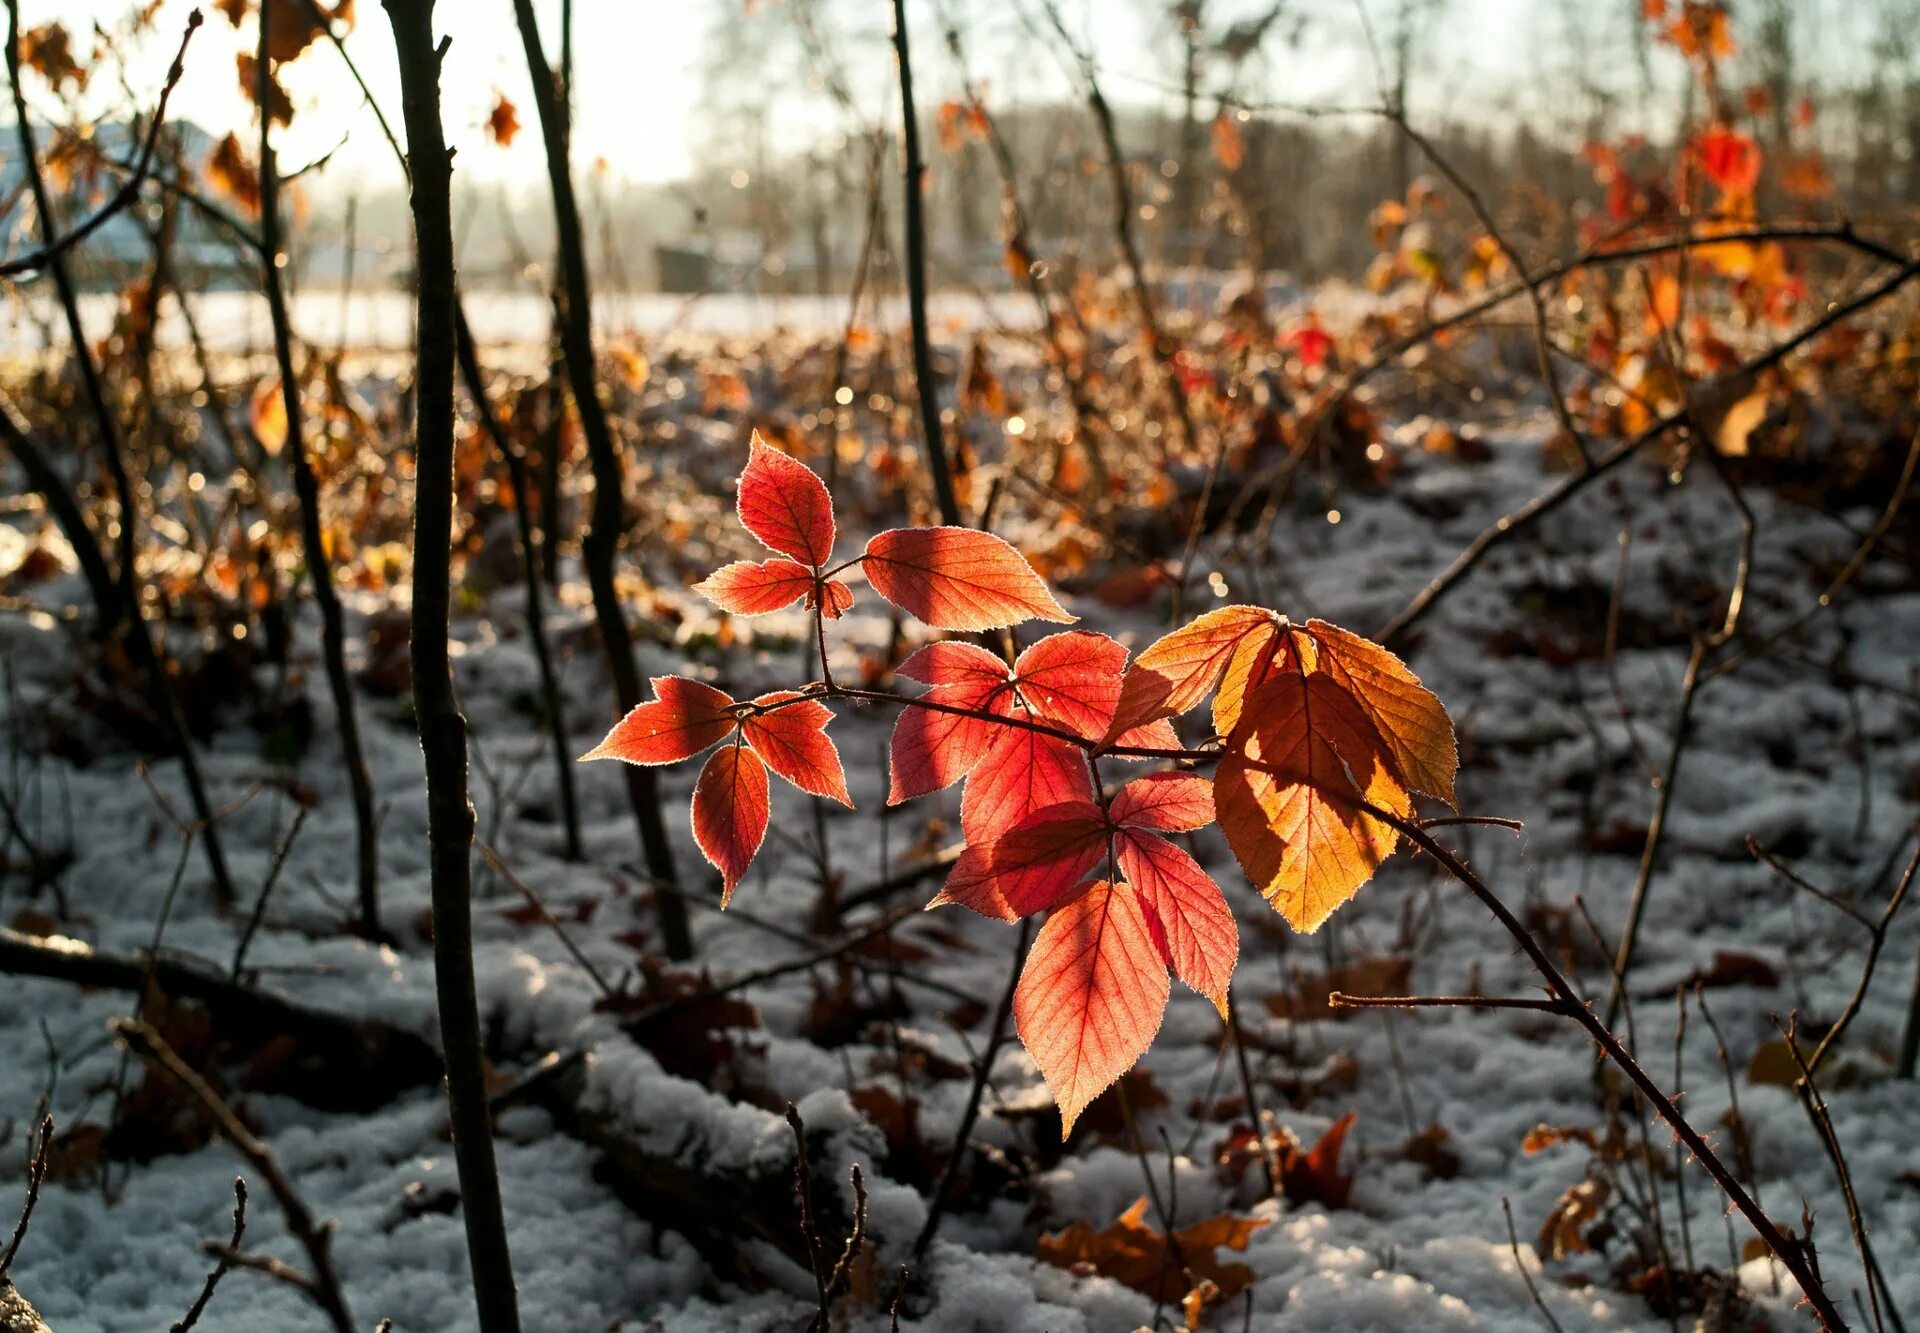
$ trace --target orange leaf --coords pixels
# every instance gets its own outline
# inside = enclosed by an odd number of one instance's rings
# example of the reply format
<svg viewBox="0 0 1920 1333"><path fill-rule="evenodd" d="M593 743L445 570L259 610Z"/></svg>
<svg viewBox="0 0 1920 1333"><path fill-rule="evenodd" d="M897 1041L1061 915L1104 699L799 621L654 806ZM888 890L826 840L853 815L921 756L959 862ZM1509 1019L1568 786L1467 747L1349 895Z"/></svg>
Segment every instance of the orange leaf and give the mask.
<svg viewBox="0 0 1920 1333"><path fill-rule="evenodd" d="M958 527L898 528L877 534L868 543L861 563L868 579L883 597L927 624L939 629L973 631L1005 627L1033 618L1068 623L1076 619L1059 605L1027 560L1009 544L992 534Z"/></svg>
<svg viewBox="0 0 1920 1333"><path fill-rule="evenodd" d="M249 405L249 425L262 449L268 456L277 456L286 445L289 430L282 384L278 377L263 380L256 386Z"/></svg>
<svg viewBox="0 0 1920 1333"><path fill-rule="evenodd" d="M707 579L695 585L695 589L720 608L734 614L759 615L781 610L811 593L814 586L814 573L805 566L791 560L776 559L763 562L741 561L730 563L713 572Z"/></svg>
<svg viewBox="0 0 1920 1333"><path fill-rule="evenodd" d="M1245 159L1247 149L1235 115L1223 110L1214 119L1211 126L1211 144L1214 158L1226 172L1231 173L1238 171Z"/></svg>
<svg viewBox="0 0 1920 1333"><path fill-rule="evenodd" d="M1021 696L1038 719L1095 741L1103 736L1120 697L1120 682L1127 655L1124 646L1102 634L1069 630L1043 638L1027 648L1016 661L1013 675Z"/></svg>
<svg viewBox="0 0 1920 1333"><path fill-rule="evenodd" d="M1318 671L1325 672L1350 695L1378 731L1399 781L1408 789L1434 796L1457 808L1454 790L1458 759L1454 729L1442 703L1397 656L1377 644L1316 618L1305 627L1318 645Z"/></svg>
<svg viewBox="0 0 1920 1333"><path fill-rule="evenodd" d="M830 798L849 808L854 807L847 790L841 757L825 730L834 714L820 701L787 702L801 698L796 692L782 691L761 696L752 701L758 706L782 705L771 711L747 716L740 725L745 740L773 771L807 793Z"/></svg>
<svg viewBox="0 0 1920 1333"><path fill-rule="evenodd" d="M1199 704L1219 681L1235 649L1244 637L1285 624L1275 613L1256 607L1235 605L1207 612L1187 625L1161 638L1140 654L1126 672L1115 717L1108 730L1109 738L1141 725L1182 714Z"/></svg>
<svg viewBox="0 0 1920 1333"><path fill-rule="evenodd" d="M581 757L583 761L613 757L637 765L658 765L674 763L699 753L731 733L736 721L728 710L734 701L727 694L701 682L681 677L658 677L652 681L656 699L636 706L614 726L600 744Z"/></svg>
<svg viewBox="0 0 1920 1333"><path fill-rule="evenodd" d="M1256 1274L1245 1264L1223 1261L1214 1254L1218 1248L1244 1252L1254 1232L1269 1224L1267 1219L1220 1215L1177 1230L1171 1240L1147 1222L1148 1200L1142 1196L1111 1226L1097 1231L1083 1219L1056 1233L1042 1235L1035 1250L1038 1260L1069 1270L1084 1266L1166 1304L1185 1303L1188 1296L1212 1286L1214 1301L1223 1301L1239 1294L1254 1282Z"/></svg>
<svg viewBox="0 0 1920 1333"><path fill-rule="evenodd" d="M488 115L486 126L489 137L498 145L504 148L510 147L520 128L515 105L502 93L497 92L495 102Z"/></svg>
<svg viewBox="0 0 1920 1333"><path fill-rule="evenodd" d="M1303 661L1302 642L1283 619L1277 619L1269 625L1256 629L1245 636L1236 647L1221 677L1213 705L1214 731L1219 736L1229 736L1239 723L1245 699L1251 690L1276 674L1314 668L1312 641L1306 641Z"/></svg>
<svg viewBox="0 0 1920 1333"><path fill-rule="evenodd" d="M1355 796L1402 817L1411 813L1410 798L1390 770L1385 744L1359 704L1326 673L1278 676L1249 694L1242 724L1231 737L1215 778L1215 801L1222 830L1251 882L1270 899L1295 930L1310 934L1363 885L1396 845L1396 830L1356 807Z"/></svg>
<svg viewBox="0 0 1920 1333"><path fill-rule="evenodd" d="M1055 910L1037 934L1016 988L1013 1010L1021 1039L1039 1067L1061 1112L1063 1140L1087 1105L1141 1057L1159 1029L1170 990L1167 972L1134 891L1099 880L1073 901Z"/></svg>
<svg viewBox="0 0 1920 1333"><path fill-rule="evenodd" d="M754 751L742 745L731 745L718 750L708 759L695 785L691 808L691 821L694 838L705 858L721 872L723 879L722 908L726 906L764 839L769 817L769 787L766 766Z"/></svg>
<svg viewBox="0 0 1920 1333"><path fill-rule="evenodd" d="M1153 834L1123 831L1115 837L1115 858L1122 875L1140 897L1154 940L1164 960L1185 983L1214 1003L1224 1019L1227 1013L1227 992L1238 954L1237 923L1219 887L1187 851Z"/></svg>
<svg viewBox="0 0 1920 1333"><path fill-rule="evenodd" d="M830 557L835 534L832 500L820 478L802 463L768 446L756 429L751 436L749 460L738 482L738 514L749 531L769 549L810 566L822 566Z"/></svg>

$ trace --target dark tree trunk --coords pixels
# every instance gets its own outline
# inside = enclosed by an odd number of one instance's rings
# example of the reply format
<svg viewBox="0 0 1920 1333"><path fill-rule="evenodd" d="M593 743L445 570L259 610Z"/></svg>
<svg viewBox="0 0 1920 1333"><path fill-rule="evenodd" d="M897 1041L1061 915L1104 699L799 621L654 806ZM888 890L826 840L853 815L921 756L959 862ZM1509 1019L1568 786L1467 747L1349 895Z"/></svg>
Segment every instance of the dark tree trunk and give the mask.
<svg viewBox="0 0 1920 1333"><path fill-rule="evenodd" d="M432 31L433 0L385 0L398 54L416 241L417 309L415 392L416 476L411 655L414 702L426 768L437 1003L448 1087L452 1135L481 1333L519 1333L519 1315L485 1088L482 1037L475 990L471 912L471 845L474 817L468 794L466 725L455 694L449 650L456 336L456 290L450 195L452 170L439 108L439 76L444 47L436 48Z"/></svg>
<svg viewBox="0 0 1920 1333"><path fill-rule="evenodd" d="M257 64L260 117L259 168L261 209L260 260L287 425L287 455L300 509L303 551L322 623L322 657L338 725L342 760L348 779L356 826L356 879L361 932L370 938L380 938L378 875L378 833L373 790L364 754L352 683L346 667L343 614L323 536L317 481L306 452L300 389L293 364L291 327L279 267L281 251L277 166L270 135L270 18L275 8L269 3L259 8Z"/></svg>
<svg viewBox="0 0 1920 1333"><path fill-rule="evenodd" d="M613 570L624 525L624 464L598 393L592 337L590 296L581 221L570 172L568 119L562 89L545 56L531 0L515 0L515 9L547 156L561 272L556 299L561 346L595 481L592 515L581 549L603 646L621 714L643 702L631 635L617 591ZM669 956L684 959L692 954L690 928L661 811L656 779L652 769L622 765L653 889L663 944Z"/></svg>

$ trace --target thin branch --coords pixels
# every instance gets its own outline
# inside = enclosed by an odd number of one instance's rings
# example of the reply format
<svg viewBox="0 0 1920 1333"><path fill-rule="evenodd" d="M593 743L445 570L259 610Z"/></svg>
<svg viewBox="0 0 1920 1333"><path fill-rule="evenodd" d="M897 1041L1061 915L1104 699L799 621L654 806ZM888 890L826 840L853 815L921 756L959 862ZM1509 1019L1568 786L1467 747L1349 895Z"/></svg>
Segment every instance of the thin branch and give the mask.
<svg viewBox="0 0 1920 1333"><path fill-rule="evenodd" d="M246 1159L263 1179L283 1214L288 1230L305 1251L310 1266L308 1291L338 1333L353 1333L354 1328L331 1256L332 1223L317 1223L306 1202L267 1147L245 1125L223 1098L181 1057L151 1025L136 1019L114 1018L108 1026L130 1051L185 1091L203 1117Z"/></svg>

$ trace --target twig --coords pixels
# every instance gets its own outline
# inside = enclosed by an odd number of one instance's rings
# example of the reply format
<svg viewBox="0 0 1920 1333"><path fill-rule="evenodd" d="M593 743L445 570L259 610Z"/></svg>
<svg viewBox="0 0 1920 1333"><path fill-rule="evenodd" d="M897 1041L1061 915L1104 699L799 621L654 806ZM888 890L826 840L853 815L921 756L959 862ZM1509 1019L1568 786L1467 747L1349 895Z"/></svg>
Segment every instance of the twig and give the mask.
<svg viewBox="0 0 1920 1333"><path fill-rule="evenodd" d="M522 897L552 931L569 954L587 975L603 998L610 1001L617 999L618 993L570 936L535 892L508 868L492 847L476 839L474 845L490 868Z"/></svg>
<svg viewBox="0 0 1920 1333"><path fill-rule="evenodd" d="M1815 1083L1812 1063L1800 1054L1797 1013L1784 1026L1775 1018L1775 1025L1782 1033L1788 1050L1799 1072L1796 1089L1828 1156L1842 1190L1851 1237L1861 1260L1873 1327L1877 1333L1884 1333L1885 1321L1881 1306L1880 1290L1884 1285L1865 1225L1849 1167L1825 1102ZM1891 1308L1891 1292L1887 1297Z"/></svg>
<svg viewBox="0 0 1920 1333"><path fill-rule="evenodd" d="M936 1234L953 1186L970 1147L969 1140L995 1060L1004 1041L1011 1014L1014 994L1032 937L1032 918L1024 918L1021 923L1011 968L995 1012L987 1046L976 1063L970 1094L957 1129L952 1147L930 1201L926 1218L911 1250L912 1261L917 1263L923 1258Z"/></svg>
<svg viewBox="0 0 1920 1333"><path fill-rule="evenodd" d="M1564 1333L1562 1326L1545 1303L1539 1290L1521 1255L1510 1202L1503 1193L1501 1202L1512 1253L1518 1270L1533 1303L1547 1325L1555 1333Z"/></svg>
<svg viewBox="0 0 1920 1333"><path fill-rule="evenodd" d="M267 874L236 946L230 970L230 978L237 984L240 980L247 951L262 922L270 896L277 883L288 856L309 812L307 807L299 806L287 831L275 849Z"/></svg>
<svg viewBox="0 0 1920 1333"><path fill-rule="evenodd" d="M234 1182L235 1196L232 1236L227 1246L216 1258L216 1266L209 1272L199 1295L182 1319L171 1326L169 1333L186 1333L195 1326L214 1294L220 1282L233 1265L231 1255L238 1250L245 1232L248 1195L245 1180L237 1177Z"/></svg>
<svg viewBox="0 0 1920 1333"><path fill-rule="evenodd" d="M140 1020L115 1018L108 1025L127 1048L184 1090L206 1120L247 1160L266 1183L286 1221L288 1231L304 1249L310 1266L308 1290L338 1333L353 1333L354 1328L331 1257L332 1223L318 1223L294 1185L265 1144L254 1135L213 1088L191 1068L152 1026Z"/></svg>
<svg viewBox="0 0 1920 1333"><path fill-rule="evenodd" d="M892 36L901 95L905 247L912 348L917 394L929 472L942 524L960 527L962 518L955 493L934 377L927 316L926 237L923 217L925 164L922 159L912 77L905 0L893 0Z"/></svg>
<svg viewBox="0 0 1920 1333"><path fill-rule="evenodd" d="M0 1252L0 1280L4 1280L10 1270L28 1230L32 1215L37 1205L47 1169L50 1143L53 1131L53 1121L51 1115L43 1115L35 1133L29 1136L29 1142L34 1144L29 1157L26 1193L21 1214L11 1234L4 1252Z"/></svg>

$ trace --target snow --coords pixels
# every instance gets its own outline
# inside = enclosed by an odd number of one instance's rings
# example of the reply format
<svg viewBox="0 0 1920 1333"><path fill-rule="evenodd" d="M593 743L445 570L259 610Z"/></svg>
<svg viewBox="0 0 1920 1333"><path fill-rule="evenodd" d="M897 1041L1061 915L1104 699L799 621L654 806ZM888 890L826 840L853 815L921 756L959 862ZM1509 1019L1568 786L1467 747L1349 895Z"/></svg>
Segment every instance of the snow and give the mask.
<svg viewBox="0 0 1920 1333"><path fill-rule="evenodd" d="M1238 1260L1252 1268L1251 1327L1344 1333L1407 1329L1515 1333L1542 1327L1519 1264L1565 1329L1654 1330L1668 1326L1591 1255L1541 1265L1531 1243L1552 1202L1587 1169L1578 1145L1524 1155L1520 1140L1535 1124L1600 1125L1587 1043L1542 1014L1455 1009L1282 1022L1263 1003L1327 963L1413 945L1416 992L1537 995L1526 964L1480 907L1424 864L1400 855L1314 939L1286 938L1211 832L1198 845L1243 923L1236 996L1265 1110L1307 1143L1351 1109L1352 1207L1261 1200L1219 1179L1209 1159L1229 1125L1194 1121L1194 1104L1240 1090L1208 1002L1179 988L1145 1068L1168 1101L1140 1115L1149 1168L1168 1187L1162 1129L1173 1146L1179 1226L1234 1208L1268 1220ZM1714 989L1766 1207L1788 1225L1812 1207L1823 1269L1844 1308L1862 1285L1833 1174L1791 1092L1745 1078L1745 1062L1789 1010L1832 1019L1855 987L1865 931L1747 858L1745 838L1793 848L1797 869L1876 916L1890 883L1867 881L1914 818L1920 596L1868 568L1865 585L1803 631L1807 659L1824 663L1846 633L1855 693L1811 665L1762 661L1702 687L1634 973L1634 1032L1654 1077L1673 1085L1673 987L1729 950L1774 961L1780 984ZM1739 526L1721 491L1631 466L1492 558L1426 622L1410 663L1451 707L1463 738L1462 808L1526 821L1523 838L1490 827L1445 830L1514 909L1584 901L1609 937L1625 917L1639 842L1592 851L1587 834L1644 827L1654 800L1598 659L1558 666L1496 646L1537 589L1611 583L1623 513L1633 526L1629 603L1650 625L1673 626L1675 587L1727 579ZM527 1328L741 1333L803 1326L812 1280L760 1241L742 1245L752 1285L718 1277L684 1237L638 1219L596 1174L596 1153L521 1106L500 1116L497 1148ZM444 1103L429 1083L367 1113L329 1113L254 1092L241 1105L319 1215L336 1221L335 1254L356 1319L421 1333L473 1328L458 1210L401 1211L408 1187L453 1188ZM506 917L519 900L483 873L475 907L481 1004L502 1069L521 1070L549 1052L585 1053L585 1110L617 1119L638 1144L712 1167L782 1170L792 1135L774 1110L666 1072L595 1007L596 988L548 931ZM1283 509L1271 550L1245 566L1212 549L1232 596L1281 587L1278 610L1372 631L1494 517L1553 483L1539 461L1545 413L1524 414L1486 437L1495 458L1476 466L1411 452L1382 496L1339 495L1340 524L1304 501ZM12 1275L58 1333L163 1327L185 1311L206 1272L201 1240L226 1237L239 1158L217 1143L112 1167L109 1181L50 1185ZM902 1311L906 1330L1091 1333L1146 1324L1154 1303L1111 1281L1034 1261L1035 1237L1082 1217L1103 1228L1143 1192L1140 1161L1120 1144L1085 1143L1031 1180L1030 1196L950 1215ZM511 811L475 776L480 828L498 828L500 855L550 903L597 903L574 937L607 976L638 960L614 935L648 927L631 818L610 764L578 769L588 861L566 864L555 827L523 814L555 803L547 739L519 706L536 681L510 589L492 626L461 620L460 692L492 772L526 776ZM320 794L248 958L265 982L314 1006L436 1037L429 953L368 945L334 928L351 893L351 817L315 672L316 743L298 774ZM803 971L752 991L764 1023L738 1059L765 1097L798 1104L828 1177L858 1161L868 1180L876 1294L845 1326L878 1330L927 1201L876 1166L887 1145L848 1098L855 1086L899 1087L878 1037L823 1049L802 1033L816 991ZM1822 1078L1895 1299L1920 1313L1913 1087L1889 1077L1918 938L1907 914L1892 932L1866 1003ZM92 763L40 758L34 810L55 828L62 790L76 816L72 932L116 953L144 949L180 849L122 751L103 738ZM24 1127L59 1052L53 1111L62 1127L104 1118L119 1059L103 1030L130 998L11 978L0 998L0 1123ZM958 804L949 791L882 818L885 713L846 707L834 727L860 814L828 813L835 866L857 887ZM425 813L416 746L401 708L369 699L364 722L380 807L386 919L411 923L427 906ZM1750 618L1781 625L1819 591L1803 572L1809 554L1843 558L1873 515L1814 513L1755 490L1761 526ZM715 624L690 596L676 640L642 644L646 674L693 669L737 693L794 684L805 624L774 616L721 652L705 637ZM894 934L930 952L908 968L990 1006L1005 980L1012 930L953 909L907 919ZM29 753L51 717L77 727L63 629L44 617L1 617L0 640L25 701L7 727ZM735 903L787 930L805 930L815 891L807 805L790 790L775 795L774 832ZM1638 742L1663 763L1686 646L1680 636L1621 652L1617 666ZM290 1287L231 1273L199 1326L212 1333L313 1328L312 1308ZM1012 1152L1032 1146L1040 1077L1016 1044L997 1059L976 1139ZM200 856L189 856L166 947L224 964L237 926L215 914ZM1696 1010L1681 1051L1683 1108L1730 1155L1725 1080ZM271 788L233 812L223 828L242 895L259 884L290 809ZM696 906L701 964L721 978L805 947ZM963 1065L984 1045L987 1020L961 1031L940 1016L951 1000L907 986L910 1039ZM1729 1266L1724 1203L1699 1169L1687 1170L1685 1205L1699 1263ZM596 738L612 707L595 660L585 651L562 661L578 750ZM204 747L218 798L232 800L267 770L237 724ZM914 1084L922 1132L943 1154L967 1101L965 1078ZM1760 1260L1738 1270L1745 1292L1780 1329L1812 1326ZM1359 1075L1295 1105L1267 1077L1307 1069L1348 1054ZM1462 1165L1454 1179L1435 1179L1400 1155L1408 1135L1437 1122ZM256 1180L246 1248L304 1263ZM730 475L741 442L720 422L677 465L704 478ZM865 591L834 659L848 670L889 631ZM1070 609L1139 646L1166 626L1080 598ZM678 861L696 887L707 883L682 816L673 817ZM662 773L670 809L684 808L695 765ZM154 782L184 806L177 765L154 761ZM0 1160L0 1198L18 1196L19 1153ZM1408 498L1457 505L1452 518L1419 518ZM578 640L583 612L560 609L560 637ZM1513 1207L1520 1259L1508 1242L1502 1197ZM1240 1327L1238 1297L1209 1326Z"/></svg>

